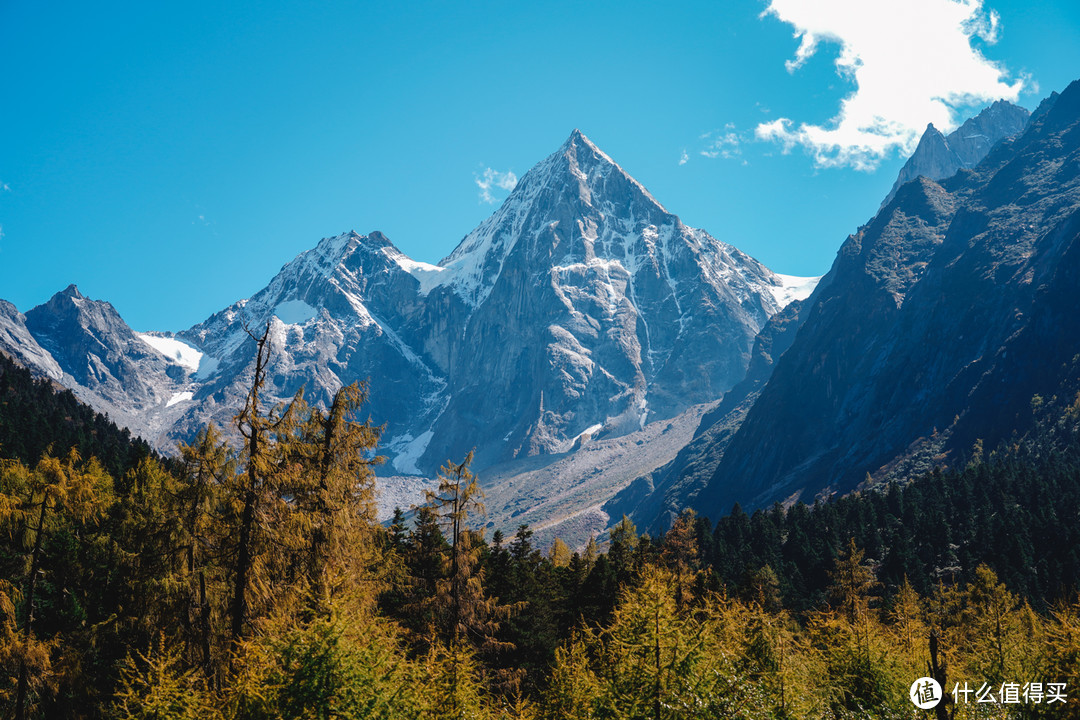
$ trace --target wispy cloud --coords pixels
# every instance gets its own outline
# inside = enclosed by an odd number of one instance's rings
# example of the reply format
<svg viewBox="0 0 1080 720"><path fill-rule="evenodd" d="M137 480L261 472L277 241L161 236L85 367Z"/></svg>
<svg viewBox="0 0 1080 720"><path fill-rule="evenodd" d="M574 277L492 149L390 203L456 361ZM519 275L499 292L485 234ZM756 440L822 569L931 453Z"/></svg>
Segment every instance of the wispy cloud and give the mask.
<svg viewBox="0 0 1080 720"><path fill-rule="evenodd" d="M723 129L702 134L699 139L706 141L705 147L700 151L700 155L710 158L717 158L732 159L741 155L741 149L742 139L736 131L734 123L728 123Z"/></svg>
<svg viewBox="0 0 1080 720"><path fill-rule="evenodd" d="M797 72L826 41L840 45L840 53L835 62L838 75L854 82L856 90L842 100L837 115L822 126L782 118L757 125L756 138L779 143L787 153L797 146L805 147L819 166L849 166L869 171L896 148L910 153L928 122L946 132L957 125L956 110L999 98L1015 100L1024 85L1024 79L1008 82L1009 72L1002 66L987 59L971 44L975 38L992 45L999 33L999 15L985 8L982 0L772 0L764 13L794 26L799 45L794 57L785 63L789 72Z"/></svg>
<svg viewBox="0 0 1080 720"><path fill-rule="evenodd" d="M9 192L11 189L9 184L5 182L0 181L0 192Z"/></svg>
<svg viewBox="0 0 1080 720"><path fill-rule="evenodd" d="M195 218L191 222L192 225L200 225L208 227L215 224L213 220L207 218L203 209L197 202L193 207L193 209L197 214Z"/></svg>
<svg viewBox="0 0 1080 720"><path fill-rule="evenodd" d="M485 169L481 175L474 178L479 190L480 200L485 203L492 204L497 200L491 190L497 189L512 191L518 182L518 178L512 171L500 172L489 167Z"/></svg>
<svg viewBox="0 0 1080 720"><path fill-rule="evenodd" d="M688 162L689 158L688 152L684 148L681 152L680 157L678 163L680 166L684 165Z"/></svg>

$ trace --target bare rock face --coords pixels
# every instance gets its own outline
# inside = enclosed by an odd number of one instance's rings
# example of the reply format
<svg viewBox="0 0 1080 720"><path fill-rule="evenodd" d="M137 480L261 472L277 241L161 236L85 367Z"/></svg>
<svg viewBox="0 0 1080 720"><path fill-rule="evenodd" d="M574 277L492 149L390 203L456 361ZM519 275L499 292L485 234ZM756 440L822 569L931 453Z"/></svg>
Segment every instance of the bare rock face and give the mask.
<svg viewBox="0 0 1080 720"><path fill-rule="evenodd" d="M50 353L40 346L26 326L26 318L15 306L6 301L0 300L0 349L39 376L58 381L62 379L64 372Z"/></svg>
<svg viewBox="0 0 1080 720"><path fill-rule="evenodd" d="M302 388L308 401L326 405L339 388L354 381L370 381L369 411L376 423L386 423L386 435L400 435L419 422L429 421L446 382L435 358L424 350L425 336L415 328L422 310L417 281L394 260L401 255L385 236L377 232L364 236L352 232L323 240L282 268L270 284L251 298L236 303L177 336L206 354L207 370L199 372L201 380L181 430L189 432L210 421L225 423L242 403L251 381L255 342L252 336L269 326L272 348L268 378L270 398L285 402Z"/></svg>
<svg viewBox="0 0 1080 720"><path fill-rule="evenodd" d="M1030 425L1033 395L1071 397L1077 393L1077 363L1080 356L1080 301L1074 285L1080 272L1080 85L1074 82L1020 137L997 144L980 164L938 184L924 177L904 185L874 220L846 241L794 340L726 446L710 480L693 501L700 511L716 517L739 501L745 508L850 491L869 475L877 482L925 470L940 462L959 461L978 439L988 448Z"/></svg>
<svg viewBox="0 0 1080 720"><path fill-rule="evenodd" d="M146 336L133 332L109 303L86 298L72 285L23 315L8 303L0 301L0 349L41 377L46 377L71 389L78 398L121 425L134 429L145 438L161 447L174 448L172 430L183 409L182 401L188 400L191 370L145 341Z"/></svg>
<svg viewBox="0 0 1080 720"><path fill-rule="evenodd" d="M171 385L167 373L167 362L137 337L108 302L90 300L83 296L73 284L47 302L26 312L25 326L35 339L78 384L99 394L113 404L144 407L169 398L159 396L160 385Z"/></svg>
<svg viewBox="0 0 1080 720"><path fill-rule="evenodd" d="M575 130L560 149L527 173L502 206L436 266L406 258L382 233L347 233L324 240L283 267L264 289L178 334L132 333L109 304L85 299L72 287L22 317L13 308L0 319L0 342L35 348L43 372L60 373L86 400L167 451L209 421L228 429L250 384L255 334L269 327L273 345L267 392L269 401L286 401L302 388L310 401L323 404L345 383L370 380L370 418L385 425L383 450L397 473L430 474L448 459L476 450L476 467L576 450L585 439L639 432L649 421L673 417L698 404L716 400L744 377L757 331L791 298L794 279L778 276L737 249L683 223L581 133Z"/></svg>
<svg viewBox="0 0 1080 720"><path fill-rule="evenodd" d="M808 311L831 281L831 275L825 275L808 299L794 301L772 316L756 337L749 366L743 379L724 395L723 399L703 414L692 439L681 448L673 460L638 478L605 504L603 508L611 518L618 518L625 514L633 518L640 529L654 536L662 535L684 508L693 504L694 500L709 483L723 457L729 443L771 376L776 362L790 347Z"/></svg>
<svg viewBox="0 0 1080 720"><path fill-rule="evenodd" d="M1017 135L1025 129L1030 117L1028 110L1000 99L975 116L969 119L946 137L930 123L926 129L915 151L901 170L890 192L882 203L882 209L894 198L900 187L920 176L939 181L953 176L961 169L974 167L986 156L997 142Z"/></svg>
<svg viewBox="0 0 1080 720"><path fill-rule="evenodd" d="M500 462L524 455L569 451L575 437L588 430L620 434L642 428L648 420L674 416L694 404L716 399L743 377L755 334L780 306L771 288L779 289L783 282L758 262L702 231L687 227L577 130L560 150L526 174L504 205L440 263L446 278L441 280L472 307L448 382L449 400L446 411L433 428L435 439L425 455L428 462L462 453L475 444L482 462Z"/></svg>

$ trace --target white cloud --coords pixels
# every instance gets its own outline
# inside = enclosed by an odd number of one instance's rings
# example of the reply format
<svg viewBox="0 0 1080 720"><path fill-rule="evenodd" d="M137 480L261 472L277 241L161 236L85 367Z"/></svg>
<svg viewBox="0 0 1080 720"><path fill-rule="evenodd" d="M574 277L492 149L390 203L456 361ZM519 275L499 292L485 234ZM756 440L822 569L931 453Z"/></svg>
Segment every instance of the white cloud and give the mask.
<svg viewBox="0 0 1080 720"><path fill-rule="evenodd" d="M495 203L496 199L492 193L492 189L496 188L508 191L512 191L516 185L518 180L516 176L512 171L500 172L490 168L486 168L481 176L476 176L475 181L480 190L479 195L481 201L490 204Z"/></svg>
<svg viewBox="0 0 1080 720"><path fill-rule="evenodd" d="M684 165L688 162L689 158L687 151L684 148L681 152L680 157L678 163L680 166Z"/></svg>
<svg viewBox="0 0 1080 720"><path fill-rule="evenodd" d="M9 184L5 182L0 182L0 192L7 192L11 189Z"/></svg>
<svg viewBox="0 0 1080 720"><path fill-rule="evenodd" d="M838 43L837 74L853 82L857 89L842 100L838 114L823 125L797 124L788 117L757 125L756 138L780 143L786 153L799 144L810 152L819 166L849 166L870 171L893 150L912 151L928 122L946 133L957 125L957 112L976 104L1002 98L1015 101L1025 82L1021 79L1009 84L1007 69L985 58L971 43L974 38L991 44L997 39L999 21L997 14L984 8L982 0L772 0L764 13L792 25L800 42L794 58L785 63L790 72L796 72L816 53L822 42Z"/></svg>

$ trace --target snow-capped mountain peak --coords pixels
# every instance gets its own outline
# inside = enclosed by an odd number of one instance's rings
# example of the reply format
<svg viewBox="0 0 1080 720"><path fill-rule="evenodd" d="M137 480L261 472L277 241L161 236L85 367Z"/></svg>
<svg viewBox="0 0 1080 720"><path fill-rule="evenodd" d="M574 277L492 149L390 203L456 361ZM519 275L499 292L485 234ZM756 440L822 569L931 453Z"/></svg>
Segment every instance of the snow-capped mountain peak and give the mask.
<svg viewBox="0 0 1080 720"><path fill-rule="evenodd" d="M577 129L556 151L528 171L503 203L436 266L411 259L377 230L364 235L352 231L326 238L288 262L262 290L178 334L123 335L172 381L154 385L145 402L181 436L211 420L226 427L247 390L255 334L269 326L273 344L267 398L287 399L302 386L311 402L325 402L342 384L371 378L371 417L386 424L384 440L399 469L424 473L476 446L478 467L526 455L566 451L585 435L631 433L652 419L673 417L695 404L715 400L743 377L756 331L791 298L803 296L811 285L777 275L736 248L684 223ZM65 292L105 321L111 308L93 305L72 288ZM64 314L56 307L28 312L27 326ZM67 370L78 358L55 358Z"/></svg>
<svg viewBox="0 0 1080 720"><path fill-rule="evenodd" d="M438 264L449 271L439 276L437 284L451 285L469 305L474 307L482 303L500 275L507 258L520 240L527 243L526 254L542 267L555 263L562 265L588 261L595 257L622 262L624 267L635 264L627 256L635 254L631 245L640 238L647 244L650 234L656 235L660 227L673 225L678 222L644 187L576 128L559 149L526 173L496 212L465 237L453 252Z"/></svg>
<svg viewBox="0 0 1080 720"><path fill-rule="evenodd" d="M646 200L655 205L663 212L668 212L644 186L626 172L623 168L591 141L580 130L575 129L557 154L566 159L570 173L579 180L579 189L583 201L589 202L594 193L605 188L600 187L602 182L606 180L611 173L615 172L619 183L629 183Z"/></svg>

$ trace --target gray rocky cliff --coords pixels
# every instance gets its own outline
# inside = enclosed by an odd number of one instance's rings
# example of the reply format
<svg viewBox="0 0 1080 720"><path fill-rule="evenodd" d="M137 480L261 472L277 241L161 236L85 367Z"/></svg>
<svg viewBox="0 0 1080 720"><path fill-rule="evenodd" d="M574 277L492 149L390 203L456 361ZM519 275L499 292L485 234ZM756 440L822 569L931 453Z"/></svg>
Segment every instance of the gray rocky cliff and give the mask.
<svg viewBox="0 0 1080 720"><path fill-rule="evenodd" d="M25 326L40 346L80 385L99 394L111 403L143 408L168 399L168 395L160 397L162 386L171 386L168 363L136 336L108 302L92 300L83 296L73 284L44 303L25 313Z"/></svg>
<svg viewBox="0 0 1080 720"><path fill-rule="evenodd" d="M41 346L26 327L26 318L15 306L6 301L0 300L0 349L12 357L39 377L44 377L59 382L63 377L63 370L50 353Z"/></svg>
<svg viewBox="0 0 1080 720"><path fill-rule="evenodd" d="M670 417L697 403L718 398L744 375L755 334L780 306L772 290L782 282L761 264L702 231L687 227L577 130L561 149L524 176L505 204L440 263L451 279L445 282L474 307L462 335L463 352L449 379L450 402L433 429L436 439L427 451L428 462L463 453L474 443L483 462L500 462L524 455L567 451L581 432L619 434L639 429L650 419Z"/></svg>
<svg viewBox="0 0 1080 720"><path fill-rule="evenodd" d="M1080 351L1076 295L1065 290L1075 269L1080 230L1080 84L1074 83L1021 136L998 143L979 165L938 184L925 178L906 184L873 221L845 242L830 273L831 283L820 293L792 344L726 447L711 480L694 501L700 511L714 516L727 511L735 501L753 507L850 491L869 475L875 482L905 476L963 457L979 439L989 448L1030 423L1032 395L1075 393L1075 359Z"/></svg>
<svg viewBox="0 0 1080 720"><path fill-rule="evenodd" d="M985 157L996 143L1021 133L1027 125L1030 115L1026 109L1000 99L965 122L946 137L931 124L927 128L914 152L902 168L891 190L882 203L882 208L889 204L903 185L921 176L937 181L951 177L962 169L974 167Z"/></svg>

